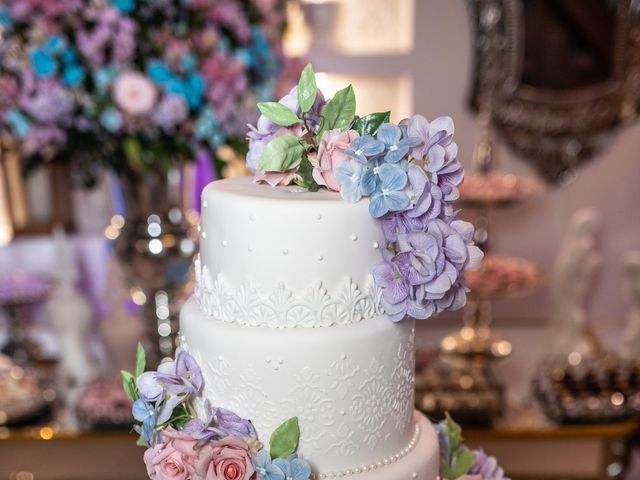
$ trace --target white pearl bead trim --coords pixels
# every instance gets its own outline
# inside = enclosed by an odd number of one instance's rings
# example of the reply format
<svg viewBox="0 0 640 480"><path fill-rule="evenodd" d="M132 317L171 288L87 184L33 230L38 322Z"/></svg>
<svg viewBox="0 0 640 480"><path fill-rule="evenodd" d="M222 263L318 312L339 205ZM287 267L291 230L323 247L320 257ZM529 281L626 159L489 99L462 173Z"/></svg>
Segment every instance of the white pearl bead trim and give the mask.
<svg viewBox="0 0 640 480"><path fill-rule="evenodd" d="M340 471L316 474L312 474L311 478L315 480L320 480L338 478L342 478L353 475L366 472L373 471L396 462L408 455L414 448L418 441L420 434L420 427L417 423L415 426L414 433L408 445L399 452L376 462L358 467L345 469Z"/></svg>

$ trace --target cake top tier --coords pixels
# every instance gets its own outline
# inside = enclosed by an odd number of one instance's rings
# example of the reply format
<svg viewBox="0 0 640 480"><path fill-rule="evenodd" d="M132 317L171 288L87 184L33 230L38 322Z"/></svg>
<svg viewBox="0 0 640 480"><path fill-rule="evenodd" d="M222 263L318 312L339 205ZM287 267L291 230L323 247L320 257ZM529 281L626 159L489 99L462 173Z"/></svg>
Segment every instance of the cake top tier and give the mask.
<svg viewBox="0 0 640 480"><path fill-rule="evenodd" d="M321 326L336 323L350 323L379 313L370 275L370 268L380 261L384 238L378 222L368 214L368 200L352 204L343 201L338 193L327 191L309 192L295 186L274 188L254 183L249 176L213 182L204 190L202 198L200 265L200 284L199 301L204 310L224 320L235 321L241 316L247 324L278 326Z"/></svg>

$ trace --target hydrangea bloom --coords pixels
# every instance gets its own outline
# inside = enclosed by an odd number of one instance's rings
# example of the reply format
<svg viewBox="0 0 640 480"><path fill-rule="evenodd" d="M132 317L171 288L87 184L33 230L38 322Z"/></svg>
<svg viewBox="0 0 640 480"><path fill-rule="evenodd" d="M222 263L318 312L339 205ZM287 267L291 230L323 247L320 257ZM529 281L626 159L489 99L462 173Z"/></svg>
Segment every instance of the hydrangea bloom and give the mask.
<svg viewBox="0 0 640 480"><path fill-rule="evenodd" d="M468 473L471 475L480 475L483 480L509 480L505 477L503 469L499 466L496 458L488 455L481 449L475 450L476 459L476 463Z"/></svg>
<svg viewBox="0 0 640 480"><path fill-rule="evenodd" d="M252 462L260 480L285 480L285 475L281 469L276 464L271 462L271 456L267 450L261 450L253 457Z"/></svg>
<svg viewBox="0 0 640 480"><path fill-rule="evenodd" d="M286 480L309 480L311 473L310 465L305 461L299 458L294 454L287 459L277 458L273 462L283 473Z"/></svg>

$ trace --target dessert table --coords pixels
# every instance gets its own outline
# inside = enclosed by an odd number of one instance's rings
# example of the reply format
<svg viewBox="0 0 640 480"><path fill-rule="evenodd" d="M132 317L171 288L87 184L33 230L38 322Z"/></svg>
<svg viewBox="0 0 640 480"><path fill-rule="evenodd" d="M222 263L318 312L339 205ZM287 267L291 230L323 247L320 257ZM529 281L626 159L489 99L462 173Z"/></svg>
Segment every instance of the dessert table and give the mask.
<svg viewBox="0 0 640 480"><path fill-rule="evenodd" d="M471 448L481 447L499 458L507 474L514 480L602 480L617 477L621 470L629 438L640 429L640 420L608 425L525 427L502 427L494 429L464 429L464 436ZM142 480L147 478L142 460L143 449L135 445L136 435L125 432L81 432L57 431L48 426L9 429L5 427L0 428L0 478L24 480L97 480L117 478L121 480Z"/></svg>

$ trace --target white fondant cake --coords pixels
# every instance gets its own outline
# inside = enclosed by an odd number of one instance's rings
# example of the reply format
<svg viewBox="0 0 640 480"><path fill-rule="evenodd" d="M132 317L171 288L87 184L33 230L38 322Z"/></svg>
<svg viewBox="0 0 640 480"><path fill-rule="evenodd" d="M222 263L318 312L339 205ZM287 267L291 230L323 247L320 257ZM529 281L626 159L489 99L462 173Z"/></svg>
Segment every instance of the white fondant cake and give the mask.
<svg viewBox="0 0 640 480"><path fill-rule="evenodd" d="M436 479L439 461L438 442L431 424L413 410L414 376L414 320L392 323L379 307L380 292L372 286L369 271L381 258L382 234L379 223L367 213L367 200L350 205L333 192L301 192L297 187L277 188L254 184L249 177L216 181L203 191L200 259L196 263L196 296L183 307L180 320L183 346L201 366L205 382L204 397L253 421L263 442L280 423L292 416L299 417L301 432L298 453L310 462L318 479L354 475L363 479Z"/></svg>

